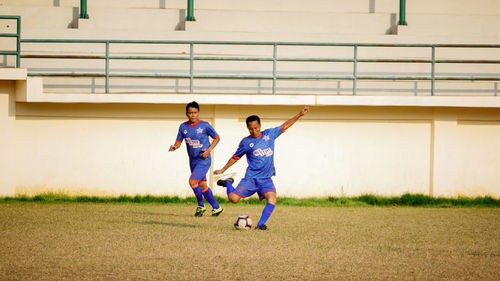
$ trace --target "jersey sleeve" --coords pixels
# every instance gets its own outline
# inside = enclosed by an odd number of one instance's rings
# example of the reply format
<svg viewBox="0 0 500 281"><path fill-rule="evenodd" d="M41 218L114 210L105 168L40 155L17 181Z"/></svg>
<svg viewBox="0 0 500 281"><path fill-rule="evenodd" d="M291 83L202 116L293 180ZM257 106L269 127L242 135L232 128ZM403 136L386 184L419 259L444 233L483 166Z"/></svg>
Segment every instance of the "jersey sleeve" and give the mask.
<svg viewBox="0 0 500 281"><path fill-rule="evenodd" d="M233 158L238 160L244 155L247 153L248 149L245 145L243 140L242 140L239 145L239 146L237 150L232 157Z"/></svg>
<svg viewBox="0 0 500 281"><path fill-rule="evenodd" d="M285 124L284 122L283 124L274 128L267 129L269 130L269 135L274 139L275 139L281 135L284 132Z"/></svg>
<svg viewBox="0 0 500 281"><path fill-rule="evenodd" d="M176 142L182 142L183 140L182 127L182 123L179 127L178 134L176 138Z"/></svg>
<svg viewBox="0 0 500 281"><path fill-rule="evenodd" d="M219 136L217 132L215 130L211 125L212 124L207 123L207 131L208 135L214 139L218 138Z"/></svg>

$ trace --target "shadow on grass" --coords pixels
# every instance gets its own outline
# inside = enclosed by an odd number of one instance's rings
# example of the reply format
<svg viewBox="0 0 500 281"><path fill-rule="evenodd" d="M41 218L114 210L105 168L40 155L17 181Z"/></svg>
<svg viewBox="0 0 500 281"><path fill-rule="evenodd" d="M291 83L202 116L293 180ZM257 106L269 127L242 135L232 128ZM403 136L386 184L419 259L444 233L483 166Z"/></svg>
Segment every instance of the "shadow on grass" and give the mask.
<svg viewBox="0 0 500 281"><path fill-rule="evenodd" d="M129 212L132 214L142 215L151 216L159 216L176 217L186 217L189 215L183 215L171 213L152 212L151 212Z"/></svg>
<svg viewBox="0 0 500 281"><path fill-rule="evenodd" d="M141 224L156 225L161 225L179 227L187 227L194 228L198 227L197 225L180 223L174 223L155 221L143 221L145 222L141 222Z"/></svg>

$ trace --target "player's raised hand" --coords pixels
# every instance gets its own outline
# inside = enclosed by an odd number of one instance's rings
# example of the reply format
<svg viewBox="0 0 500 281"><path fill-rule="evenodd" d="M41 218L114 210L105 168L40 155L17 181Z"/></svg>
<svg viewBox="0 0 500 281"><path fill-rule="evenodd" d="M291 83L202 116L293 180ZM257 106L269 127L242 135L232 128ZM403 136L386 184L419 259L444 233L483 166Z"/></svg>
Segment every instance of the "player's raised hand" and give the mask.
<svg viewBox="0 0 500 281"><path fill-rule="evenodd" d="M309 112L309 107L307 106L305 106L301 111L299 114L301 115L299 116L304 116L305 114Z"/></svg>

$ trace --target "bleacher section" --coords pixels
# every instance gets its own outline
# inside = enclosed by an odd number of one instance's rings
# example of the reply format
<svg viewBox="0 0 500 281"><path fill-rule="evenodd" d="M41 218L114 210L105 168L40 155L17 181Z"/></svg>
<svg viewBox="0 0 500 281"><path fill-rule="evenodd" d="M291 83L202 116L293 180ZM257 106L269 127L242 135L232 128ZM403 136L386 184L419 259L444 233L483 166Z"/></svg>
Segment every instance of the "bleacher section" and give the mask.
<svg viewBox="0 0 500 281"><path fill-rule="evenodd" d="M281 139L275 162L281 171L276 181L281 196L337 196L365 194L398 195L408 192L437 196L486 195L499 196L500 134L500 0L429 0L407 1L406 27L398 25L399 1L391 0L252 0L194 0L194 22L186 22L186 0L88 0L88 19L79 19L79 0L0 0L0 15L21 15L21 70L15 69L16 59L11 53L0 56L0 130L5 134L0 140L0 194L7 195L59 191L82 194L162 194L188 196L192 192L187 186L187 159L184 153L168 153L168 146L174 139L179 123L185 121L184 104L195 99L202 104L201 118L211 122L221 135L221 143L213 153L215 169L224 165L239 140L247 134L244 123L246 116L257 113L262 117L266 128L277 126L298 112L301 105L311 105L311 112ZM0 20L0 33L17 33L14 20ZM17 50L15 37L0 38L0 50ZM240 175L245 174L241 160L234 170ZM213 176L208 174L209 186L215 186ZM325 181L324 175L334 175Z"/></svg>

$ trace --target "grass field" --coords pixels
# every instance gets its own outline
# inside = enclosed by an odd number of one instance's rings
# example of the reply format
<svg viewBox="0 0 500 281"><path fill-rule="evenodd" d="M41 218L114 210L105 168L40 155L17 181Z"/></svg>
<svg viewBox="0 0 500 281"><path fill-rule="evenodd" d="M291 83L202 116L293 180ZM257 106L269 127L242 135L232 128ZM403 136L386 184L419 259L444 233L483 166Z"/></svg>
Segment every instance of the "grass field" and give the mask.
<svg viewBox="0 0 500 281"><path fill-rule="evenodd" d="M193 218L194 206L186 204L39 203L33 202L0 203L0 280L260 280L500 280L500 208L336 207L303 207L278 205L268 224L270 231L237 231L232 228L233 218L244 213L250 215L256 223L264 205L224 205L226 211L219 217Z"/></svg>

